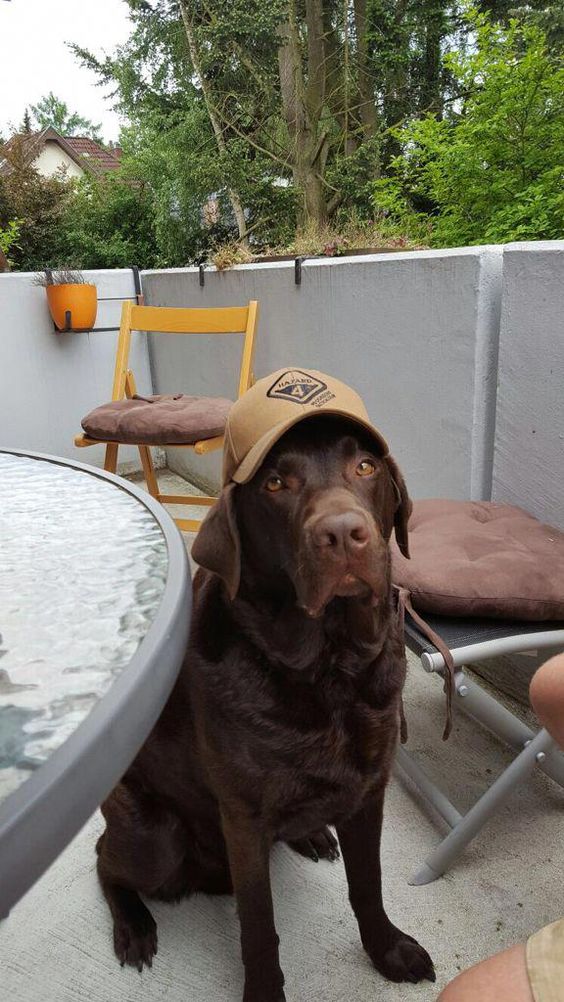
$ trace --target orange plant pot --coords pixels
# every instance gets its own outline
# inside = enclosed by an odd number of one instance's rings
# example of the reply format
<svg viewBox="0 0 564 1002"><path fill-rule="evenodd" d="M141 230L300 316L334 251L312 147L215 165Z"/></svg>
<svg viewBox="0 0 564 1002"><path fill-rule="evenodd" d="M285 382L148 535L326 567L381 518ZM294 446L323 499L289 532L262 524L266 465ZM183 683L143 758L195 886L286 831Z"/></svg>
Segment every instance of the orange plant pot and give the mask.
<svg viewBox="0 0 564 1002"><path fill-rule="evenodd" d="M97 312L97 290L95 284L63 284L46 286L47 298L50 312L54 322L59 331L69 330L90 330L94 325ZM67 326L66 314L68 310L70 314L70 326Z"/></svg>

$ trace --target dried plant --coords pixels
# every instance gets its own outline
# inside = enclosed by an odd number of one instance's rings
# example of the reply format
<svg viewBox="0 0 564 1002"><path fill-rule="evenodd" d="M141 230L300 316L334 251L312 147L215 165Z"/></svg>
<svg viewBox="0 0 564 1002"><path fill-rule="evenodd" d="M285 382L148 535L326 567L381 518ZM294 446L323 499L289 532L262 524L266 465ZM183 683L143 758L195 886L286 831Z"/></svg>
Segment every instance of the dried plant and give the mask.
<svg viewBox="0 0 564 1002"><path fill-rule="evenodd" d="M45 287L53 285L74 284L85 284L86 280L81 272L69 269L62 269L54 271L48 269L44 272L37 273L34 277L33 284L38 286Z"/></svg>
<svg viewBox="0 0 564 1002"><path fill-rule="evenodd" d="M232 241L219 246L213 254L212 259L213 263L218 271L225 270L234 266L234 265L248 263L254 260L254 255L237 241Z"/></svg>
<svg viewBox="0 0 564 1002"><path fill-rule="evenodd" d="M298 230L292 243L274 251L299 256L345 256L348 252L363 250L404 250L419 249L424 246L404 237L392 236L386 234L377 220L361 220L353 215L348 220L337 224L322 226L312 223Z"/></svg>
<svg viewBox="0 0 564 1002"><path fill-rule="evenodd" d="M305 257L325 256L338 257L365 250L369 252L388 250L407 250L424 249L426 245L402 236L392 236L385 233L379 220L363 220L353 216L349 220L339 223L322 225L311 223L299 229L291 243L275 246L269 246L249 251L240 245L239 241L231 241L218 246L212 256L213 263L218 270L224 270L241 263L258 262L263 258L280 256Z"/></svg>

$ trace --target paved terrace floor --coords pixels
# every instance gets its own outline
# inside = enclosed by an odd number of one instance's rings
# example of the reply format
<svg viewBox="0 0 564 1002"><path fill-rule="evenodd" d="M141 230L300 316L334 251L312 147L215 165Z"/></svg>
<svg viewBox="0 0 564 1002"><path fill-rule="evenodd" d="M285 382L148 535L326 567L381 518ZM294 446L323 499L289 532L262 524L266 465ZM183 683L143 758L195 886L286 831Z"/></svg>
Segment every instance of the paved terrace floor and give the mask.
<svg viewBox="0 0 564 1002"><path fill-rule="evenodd" d="M445 831L444 824L428 812L413 790L395 777L388 792L383 841L384 894L391 919L422 942L436 961L437 985L397 985L386 982L371 967L362 950L350 908L342 863L307 862L282 845L274 848L271 866L275 907L288 1002L430 1002L457 971L517 941L564 914L564 793L538 772L485 828L448 875L425 887L410 887L406 880ZM97 812L58 860L0 926L0 998L10 1002L182 1002L241 1002L242 984L237 916L233 899L198 896L177 905L150 903L159 928L159 950L152 971L142 973L120 967L112 952L110 916L96 881L94 844L104 822ZM442 743L443 699L439 683L425 674L416 659L410 658L405 704L410 734L409 746L432 777L444 786L460 810L465 810L511 759L501 743L460 713L449 742ZM178 479L173 477L165 489L179 494Z"/></svg>

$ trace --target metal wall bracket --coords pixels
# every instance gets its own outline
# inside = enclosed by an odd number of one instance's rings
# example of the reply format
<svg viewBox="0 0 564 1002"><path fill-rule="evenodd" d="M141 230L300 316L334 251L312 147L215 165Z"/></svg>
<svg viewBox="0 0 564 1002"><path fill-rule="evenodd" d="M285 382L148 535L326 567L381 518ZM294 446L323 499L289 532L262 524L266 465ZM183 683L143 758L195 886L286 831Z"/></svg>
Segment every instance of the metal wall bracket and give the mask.
<svg viewBox="0 0 564 1002"><path fill-rule="evenodd" d="M91 328L72 328L72 312L69 310L65 310L65 327L61 330L54 324L52 325L56 334L72 332L73 333L93 333L115 331L119 330L119 327L113 326L114 327Z"/></svg>
<svg viewBox="0 0 564 1002"><path fill-rule="evenodd" d="M138 266L132 266L131 268L133 275L134 285L137 305L144 305L144 295L142 291L140 272Z"/></svg>

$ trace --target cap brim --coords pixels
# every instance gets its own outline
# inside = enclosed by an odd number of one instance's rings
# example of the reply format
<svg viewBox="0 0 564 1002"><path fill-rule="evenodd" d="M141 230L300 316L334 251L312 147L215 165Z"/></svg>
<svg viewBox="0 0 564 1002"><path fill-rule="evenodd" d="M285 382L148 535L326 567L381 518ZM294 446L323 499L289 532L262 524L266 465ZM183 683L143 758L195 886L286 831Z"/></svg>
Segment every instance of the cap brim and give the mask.
<svg viewBox="0 0 564 1002"><path fill-rule="evenodd" d="M352 415L348 412L337 408L324 407L319 413L301 415L275 425L254 444L232 475L230 479L239 484L247 483L254 476L274 444L291 428L299 423L323 416L339 416L361 427L376 442L384 457L389 454L389 448L385 439L370 423Z"/></svg>

